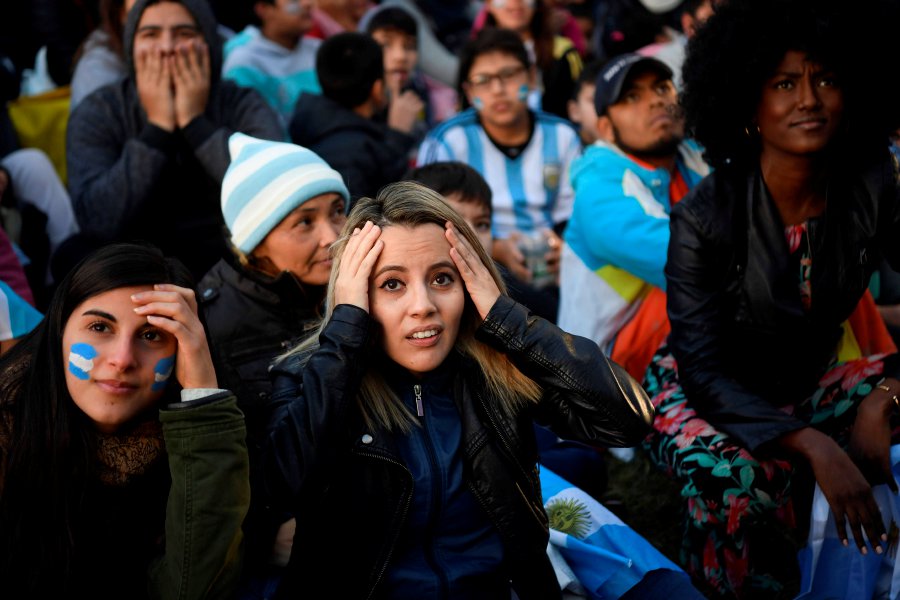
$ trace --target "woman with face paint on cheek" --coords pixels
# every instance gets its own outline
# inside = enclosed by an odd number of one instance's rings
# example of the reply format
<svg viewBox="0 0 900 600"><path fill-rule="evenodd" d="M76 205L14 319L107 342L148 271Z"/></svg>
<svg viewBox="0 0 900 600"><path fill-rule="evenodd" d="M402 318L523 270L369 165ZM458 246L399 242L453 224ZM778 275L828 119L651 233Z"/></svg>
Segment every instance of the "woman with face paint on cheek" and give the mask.
<svg viewBox="0 0 900 600"><path fill-rule="evenodd" d="M101 597L170 598L182 593L199 598L211 590L228 597L236 582L243 517L249 504L249 478L243 418L231 393L219 389L189 276L185 268L148 246L122 244L105 247L86 259L60 283L43 322L0 362L0 582L10 597L96 596ZM181 572L183 564L193 565L188 575Z"/></svg>

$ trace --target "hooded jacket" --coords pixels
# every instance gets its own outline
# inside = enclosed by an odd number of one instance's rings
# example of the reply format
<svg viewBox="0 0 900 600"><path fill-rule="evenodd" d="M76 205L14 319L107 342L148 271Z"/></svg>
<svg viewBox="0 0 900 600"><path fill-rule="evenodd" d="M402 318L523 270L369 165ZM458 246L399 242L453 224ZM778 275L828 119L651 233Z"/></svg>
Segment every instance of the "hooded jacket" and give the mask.
<svg viewBox="0 0 900 600"><path fill-rule="evenodd" d="M366 119L326 97L303 93L298 100L296 109L290 124L290 135L293 142L311 149L342 175L353 199L365 196L374 197L382 186L402 179L409 166L408 158L415 142L413 137L370 119Z"/></svg>
<svg viewBox="0 0 900 600"><path fill-rule="evenodd" d="M231 133L238 131L263 139L282 140L284 135L276 114L256 92L219 80L222 63L221 45L216 33L216 21L208 3L203 0L177 0L193 15L209 49L211 82L206 110L183 129L168 132L148 122L136 89L133 53L135 33L144 11L153 0L139 0L129 14L124 35L128 76L123 80L100 89L83 100L70 117L67 134L67 161L71 198L83 233L109 241L143 240L155 243L167 254L176 255L200 278L226 251L224 228L219 201L221 181L230 162L227 141Z"/></svg>

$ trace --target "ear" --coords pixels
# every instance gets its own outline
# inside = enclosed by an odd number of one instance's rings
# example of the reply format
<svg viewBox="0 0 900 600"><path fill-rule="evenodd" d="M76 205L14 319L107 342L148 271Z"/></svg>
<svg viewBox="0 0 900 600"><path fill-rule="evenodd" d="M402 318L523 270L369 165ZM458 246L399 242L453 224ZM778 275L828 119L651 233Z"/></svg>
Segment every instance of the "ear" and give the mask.
<svg viewBox="0 0 900 600"><path fill-rule="evenodd" d="M601 139L611 144L615 142L614 126L610 118L606 115L598 116L597 124L597 128L600 138Z"/></svg>
<svg viewBox="0 0 900 600"><path fill-rule="evenodd" d="M372 86L369 99L377 109L388 105L387 89L383 78L375 81Z"/></svg>
<svg viewBox="0 0 900 600"><path fill-rule="evenodd" d="M680 20L683 33L689 40L695 32L695 20L691 14L686 11L681 15Z"/></svg>
<svg viewBox="0 0 900 600"><path fill-rule="evenodd" d="M270 8L274 8L274 5L266 2L258 1L253 3L253 9L256 16L260 21L264 21L266 13Z"/></svg>
<svg viewBox="0 0 900 600"><path fill-rule="evenodd" d="M567 100L567 113L569 121L576 123L580 123L581 116L579 113L579 108L578 103L574 100Z"/></svg>
<svg viewBox="0 0 900 600"><path fill-rule="evenodd" d="M471 86L466 82L462 82L462 90L465 95L469 105L474 107L474 102L475 96L471 89Z"/></svg>

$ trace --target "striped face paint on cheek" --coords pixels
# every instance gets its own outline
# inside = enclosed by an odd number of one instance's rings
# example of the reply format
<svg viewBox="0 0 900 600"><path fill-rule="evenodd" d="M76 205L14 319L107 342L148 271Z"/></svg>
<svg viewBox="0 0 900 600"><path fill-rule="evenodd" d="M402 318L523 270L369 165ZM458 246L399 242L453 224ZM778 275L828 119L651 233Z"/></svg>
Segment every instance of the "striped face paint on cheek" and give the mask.
<svg viewBox="0 0 900 600"><path fill-rule="evenodd" d="M526 84L522 84L519 89L517 97L519 101L527 101L530 90L529 86Z"/></svg>
<svg viewBox="0 0 900 600"><path fill-rule="evenodd" d="M161 359L154 368L154 382L151 387L151 391L160 391L164 389L173 371L175 362L175 355L174 355Z"/></svg>
<svg viewBox="0 0 900 600"><path fill-rule="evenodd" d="M93 369L94 365L93 360L98 354L95 348L89 344L81 343L75 343L70 348L68 359L68 369L74 376L81 380L89 380L89 372Z"/></svg>

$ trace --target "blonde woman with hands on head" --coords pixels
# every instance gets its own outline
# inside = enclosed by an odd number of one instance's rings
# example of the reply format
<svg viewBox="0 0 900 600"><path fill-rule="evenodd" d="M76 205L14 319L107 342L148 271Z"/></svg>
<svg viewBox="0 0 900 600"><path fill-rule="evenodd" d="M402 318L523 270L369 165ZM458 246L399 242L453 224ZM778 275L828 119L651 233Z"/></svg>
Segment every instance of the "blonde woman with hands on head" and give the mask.
<svg viewBox="0 0 900 600"><path fill-rule="evenodd" d="M593 342L567 334L510 299L499 276L472 229L434 192L410 181L386 186L377 197L359 200L334 248L334 261L321 331L274 366L274 412L265 474L271 507L295 515L298 530L280 592L288 597L319 589L339 590L342 597L419 598L431 594L470 599L510 597L512 587L522 599L559 597L560 590L547 557L548 525L541 501L532 419L550 425L561 436L597 444L627 446L642 438L653 415L646 395L626 373L606 359Z"/></svg>

